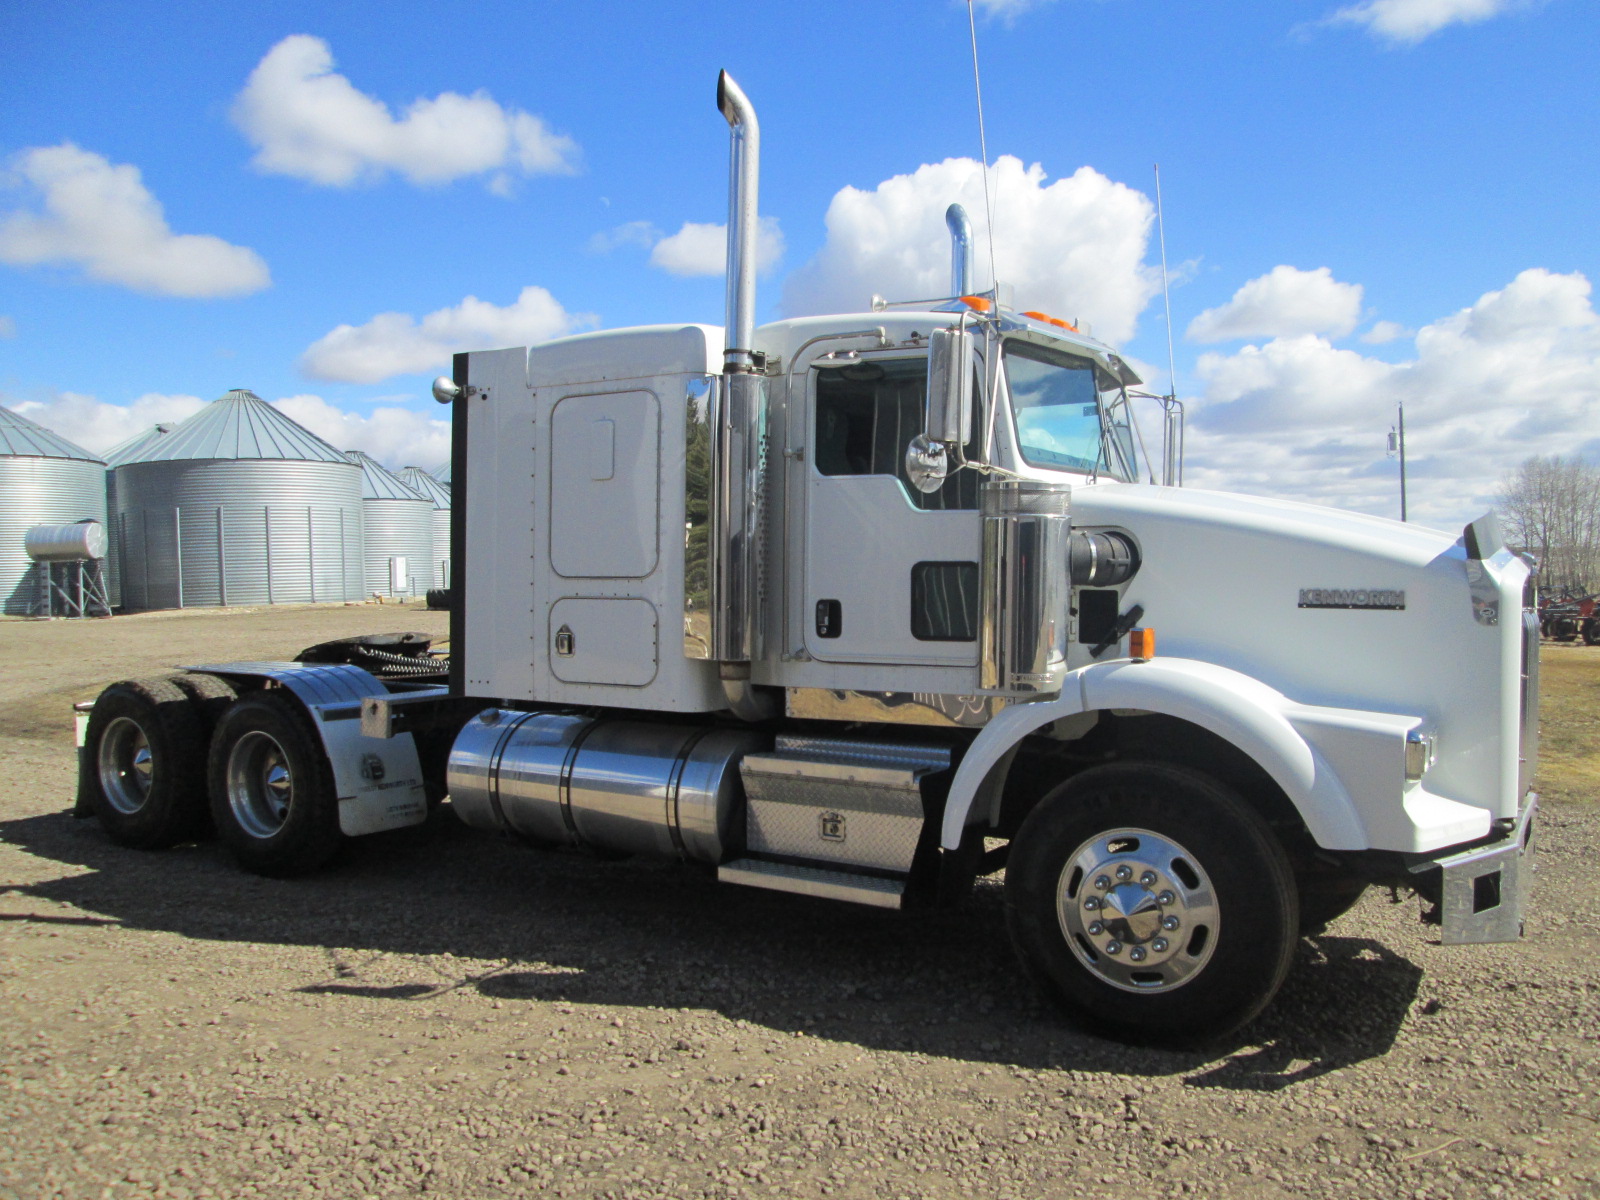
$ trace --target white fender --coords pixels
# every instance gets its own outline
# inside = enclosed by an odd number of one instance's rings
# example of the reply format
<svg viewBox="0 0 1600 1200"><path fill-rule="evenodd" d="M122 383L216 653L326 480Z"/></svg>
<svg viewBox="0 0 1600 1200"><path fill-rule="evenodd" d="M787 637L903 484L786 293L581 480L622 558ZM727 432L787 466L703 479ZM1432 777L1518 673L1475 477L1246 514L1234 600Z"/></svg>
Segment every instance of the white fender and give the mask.
<svg viewBox="0 0 1600 1200"><path fill-rule="evenodd" d="M334 777L341 833L353 837L424 822L428 814L419 756L412 734L404 733L391 738L367 737L362 734L361 712L364 698L389 694L383 684L365 670L354 665L287 662L237 662L184 667L188 670L237 679L266 679L283 686L303 704L320 738Z"/></svg>
<svg viewBox="0 0 1600 1200"><path fill-rule="evenodd" d="M1336 725L1370 741L1377 739L1403 757L1405 732L1419 723L1417 718L1350 712L1351 721L1340 720L1341 710L1313 709L1297 705L1261 682L1227 668L1188 659L1160 658L1144 662L1122 660L1092 665L1068 675L1059 699L1011 705L988 724L968 750L951 785L942 830L943 846L958 847L974 800L991 770L1020 740L1052 721L1086 712L1127 709L1170 716L1198 725L1234 745L1268 773L1295 806L1318 845L1331 849L1360 849L1372 846L1360 808L1314 744L1298 726ZM1395 770L1389 804L1395 808L1403 782L1403 773ZM1466 807L1440 800L1454 810ZM1451 812L1458 825L1463 814Z"/></svg>

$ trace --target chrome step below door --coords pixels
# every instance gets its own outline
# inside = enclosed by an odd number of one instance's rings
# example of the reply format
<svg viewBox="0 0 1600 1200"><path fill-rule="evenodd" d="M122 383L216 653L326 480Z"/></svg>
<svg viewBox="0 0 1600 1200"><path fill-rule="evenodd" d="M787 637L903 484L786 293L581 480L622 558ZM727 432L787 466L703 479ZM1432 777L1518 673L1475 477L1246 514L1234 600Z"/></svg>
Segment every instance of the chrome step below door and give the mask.
<svg viewBox="0 0 1600 1200"><path fill-rule="evenodd" d="M725 881L896 908L900 907L925 823L924 779L950 768L950 749L942 746L870 742L783 735L772 752L746 755L740 767L747 798L747 857L722 865L718 877Z"/></svg>

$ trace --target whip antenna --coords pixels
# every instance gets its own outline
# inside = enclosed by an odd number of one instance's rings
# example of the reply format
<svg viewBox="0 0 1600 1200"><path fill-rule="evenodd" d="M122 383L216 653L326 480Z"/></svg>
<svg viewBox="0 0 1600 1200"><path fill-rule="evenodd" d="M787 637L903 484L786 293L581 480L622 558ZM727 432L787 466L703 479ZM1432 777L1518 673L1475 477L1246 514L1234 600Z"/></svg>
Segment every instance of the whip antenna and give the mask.
<svg viewBox="0 0 1600 1200"><path fill-rule="evenodd" d="M988 174L988 165L975 23L974 0L967 0L974 72L974 79L979 128L986 217L988 226L988 245L991 264L991 280L995 293L995 302L998 309L999 294L994 245L994 221Z"/></svg>
<svg viewBox="0 0 1600 1200"><path fill-rule="evenodd" d="M1169 399L1176 400L1176 391L1174 341L1170 303L1170 289L1164 231L1164 218L1162 201L1159 162L1154 167L1157 208L1158 233L1160 249L1169 360Z"/></svg>

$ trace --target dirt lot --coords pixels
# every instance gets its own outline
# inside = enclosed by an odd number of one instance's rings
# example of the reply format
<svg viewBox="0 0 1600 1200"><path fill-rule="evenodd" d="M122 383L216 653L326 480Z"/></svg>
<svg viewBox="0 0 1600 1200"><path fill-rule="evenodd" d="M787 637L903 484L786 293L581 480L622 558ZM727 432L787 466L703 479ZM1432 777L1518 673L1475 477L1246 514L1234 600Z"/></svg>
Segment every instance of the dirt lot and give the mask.
<svg viewBox="0 0 1600 1200"><path fill-rule="evenodd" d="M0 1197L169 1197L549 1194L560 1197L1007 1197L1196 1195L1357 1197L1600 1196L1600 892L1594 873L1600 822L1600 649L1547 647L1543 854L1528 940L1520 946L1440 949L1411 902L1373 893L1322 937L1307 940L1279 1001L1221 1053L1133 1051L1079 1034L1038 1003L1009 956L995 883L958 914L915 918L720 886L693 869L532 851L472 834L443 809L427 827L367 839L316 879L279 883L237 873L212 844L147 855L111 847L94 824L69 817L74 777L69 705L109 680L207 660L279 657L340 634L411 628L442 633L441 615L374 606L150 616L91 623L0 622L0 1049Z"/></svg>

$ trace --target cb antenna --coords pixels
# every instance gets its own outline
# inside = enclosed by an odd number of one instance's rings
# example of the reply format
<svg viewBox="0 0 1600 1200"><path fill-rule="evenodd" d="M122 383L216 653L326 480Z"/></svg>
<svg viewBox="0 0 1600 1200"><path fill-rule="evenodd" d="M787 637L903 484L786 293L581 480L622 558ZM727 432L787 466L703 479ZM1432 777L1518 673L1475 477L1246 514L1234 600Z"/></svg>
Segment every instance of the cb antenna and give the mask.
<svg viewBox="0 0 1600 1200"><path fill-rule="evenodd" d="M1174 340L1170 303L1170 289L1164 231L1164 218L1162 200L1159 162L1154 167L1157 208L1158 232L1160 249L1169 362L1169 400L1176 400L1176 390Z"/></svg>
<svg viewBox="0 0 1600 1200"><path fill-rule="evenodd" d="M981 165L983 176L985 207L988 229L988 246L991 265L991 280L995 295L995 306L998 310L999 294L997 272L995 264L994 231L994 220L988 173L988 163L975 23L974 0L967 0L974 72L974 79L980 138Z"/></svg>

